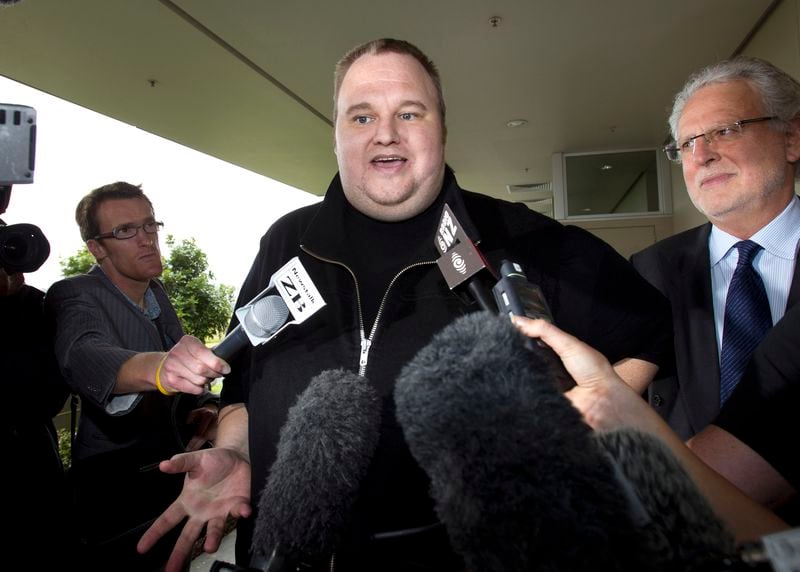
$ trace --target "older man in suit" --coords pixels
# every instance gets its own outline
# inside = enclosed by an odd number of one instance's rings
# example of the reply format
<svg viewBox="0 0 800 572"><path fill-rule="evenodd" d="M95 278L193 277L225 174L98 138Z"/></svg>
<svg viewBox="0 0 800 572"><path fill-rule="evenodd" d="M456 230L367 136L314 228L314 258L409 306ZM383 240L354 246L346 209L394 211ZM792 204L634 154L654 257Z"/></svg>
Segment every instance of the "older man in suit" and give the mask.
<svg viewBox="0 0 800 572"><path fill-rule="evenodd" d="M144 559L134 549L140 528L164 510L180 491L182 477L159 472L158 461L202 444L215 429L216 405L205 386L209 379L229 373L229 366L195 338L186 335L161 283L155 279L163 272L157 233L163 224L155 219L152 204L139 187L121 182L98 188L82 199L75 212L81 234L97 263L87 274L62 280L51 287L46 295L46 310L53 323L56 355L63 377L81 400L81 416L73 453L73 473L81 537L86 546L86 569L147 570L163 567L163 555L157 552Z"/></svg>
<svg viewBox="0 0 800 572"><path fill-rule="evenodd" d="M751 353L766 331L797 301L800 291L796 261L800 227L800 203L793 190L800 157L800 84L786 73L761 59L739 57L707 67L694 75L676 97L669 124L676 143L664 148L670 159L681 163L689 196L695 206L708 218L709 223L670 237L631 257L635 267L670 299L674 323L677 378L656 380L650 387L650 402L683 438L689 438L712 421L738 381Z"/></svg>

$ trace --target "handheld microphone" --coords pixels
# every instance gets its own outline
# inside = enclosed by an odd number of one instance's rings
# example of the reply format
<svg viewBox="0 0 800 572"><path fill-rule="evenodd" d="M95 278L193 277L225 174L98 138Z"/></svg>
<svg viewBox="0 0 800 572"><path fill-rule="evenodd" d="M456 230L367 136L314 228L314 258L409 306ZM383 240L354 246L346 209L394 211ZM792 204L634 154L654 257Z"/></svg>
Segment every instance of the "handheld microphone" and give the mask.
<svg viewBox="0 0 800 572"><path fill-rule="evenodd" d="M250 343L246 330L250 331L253 335L262 338L270 338L279 328L285 324L289 314L289 308L279 295L268 295L254 302L249 312L245 315L244 322L238 325L218 344L212 348L212 352L219 357L227 361Z"/></svg>
<svg viewBox="0 0 800 572"><path fill-rule="evenodd" d="M483 311L495 312L496 308L481 278L481 271L486 269L494 276L493 271L474 244L464 231L462 226L458 221L449 206L445 204L441 216L437 234L434 239L434 245L441 252L441 256L437 259L437 263L450 289L453 290L462 284L466 283L466 288Z"/></svg>
<svg viewBox="0 0 800 572"><path fill-rule="evenodd" d="M294 257L271 276L268 286L245 305L235 310L239 323L221 342L212 349L214 354L227 361L249 344L256 346L268 342L286 326L301 323L325 306L325 302L313 283L298 257Z"/></svg>
<svg viewBox="0 0 800 572"><path fill-rule="evenodd" d="M553 319L548 305L539 287L528 281L520 265L504 259L501 264L500 278L493 288L493 294L500 313L506 313L510 316L525 316L533 319L541 318L553 323Z"/></svg>
<svg viewBox="0 0 800 572"><path fill-rule="evenodd" d="M360 483L368 468L378 441L381 413L381 400L366 378L341 369L325 371L315 377L290 410L280 435L276 457L259 500L259 508L252 545L253 560L250 565L270 571L299 570L318 564L331 556L350 517L351 509L357 497Z"/></svg>
<svg viewBox="0 0 800 572"><path fill-rule="evenodd" d="M459 318L435 336L402 371L395 387L397 416L413 456L431 479L431 491L439 518L445 524L454 549L463 557L470 571L545 570L595 571L601 562L603 570L649 570L648 563L636 549L637 534L626 497L620 493L611 460L596 443L591 430L554 383L548 360L542 359L541 348L525 349L523 335L504 317L477 312Z"/></svg>
<svg viewBox="0 0 800 572"><path fill-rule="evenodd" d="M554 323L551 312L544 296L539 286L529 282L520 265L504 259L501 264L500 278L493 288L492 292L500 314L505 314L509 316L523 316L533 319L539 318ZM549 362L548 367L561 390L566 391L575 386L575 382L566 370L559 356L541 340L526 338L524 344L528 349L533 350L535 345L539 347L542 358Z"/></svg>

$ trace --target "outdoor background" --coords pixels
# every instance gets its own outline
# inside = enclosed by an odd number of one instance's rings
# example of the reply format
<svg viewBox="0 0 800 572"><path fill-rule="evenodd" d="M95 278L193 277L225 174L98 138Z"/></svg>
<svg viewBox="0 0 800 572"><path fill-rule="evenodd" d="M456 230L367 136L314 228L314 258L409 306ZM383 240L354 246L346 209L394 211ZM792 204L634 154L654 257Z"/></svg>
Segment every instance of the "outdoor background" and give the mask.
<svg viewBox="0 0 800 572"><path fill-rule="evenodd" d="M6 213L0 216L8 224L31 223L40 227L50 242L52 254L39 271L26 275L26 282L44 291L55 281L61 278L60 260L75 254L83 245L74 218L75 207L80 199L92 189L117 180L140 185L154 204L157 219L165 223L161 239L162 254L167 255L166 236L171 233L179 244L182 239L195 238L200 249L205 252L216 283L233 286L235 299L257 251L260 238L275 220L289 211L319 201L318 197L214 158L0 76L0 103L32 106L37 113L36 165L33 184L14 186Z"/></svg>

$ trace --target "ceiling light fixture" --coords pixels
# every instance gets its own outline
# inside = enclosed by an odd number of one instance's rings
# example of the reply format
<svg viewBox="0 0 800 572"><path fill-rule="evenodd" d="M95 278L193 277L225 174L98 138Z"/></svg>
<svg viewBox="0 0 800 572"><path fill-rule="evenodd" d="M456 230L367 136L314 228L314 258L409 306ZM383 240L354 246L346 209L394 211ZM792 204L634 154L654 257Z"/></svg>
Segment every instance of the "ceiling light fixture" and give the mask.
<svg viewBox="0 0 800 572"><path fill-rule="evenodd" d="M613 169L613 166L609 164L605 164L600 167L600 170L604 171L608 171Z"/></svg>
<svg viewBox="0 0 800 572"><path fill-rule="evenodd" d="M528 120L524 119L512 119L514 120L510 120L505 124L509 127L512 128L520 127L528 124Z"/></svg>

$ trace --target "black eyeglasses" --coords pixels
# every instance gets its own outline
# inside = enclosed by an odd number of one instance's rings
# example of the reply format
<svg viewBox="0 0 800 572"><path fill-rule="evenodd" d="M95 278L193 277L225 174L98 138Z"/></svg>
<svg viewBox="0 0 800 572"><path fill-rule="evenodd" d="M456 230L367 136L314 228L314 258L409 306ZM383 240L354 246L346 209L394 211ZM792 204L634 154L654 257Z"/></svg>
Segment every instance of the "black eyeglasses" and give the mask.
<svg viewBox="0 0 800 572"><path fill-rule="evenodd" d="M720 126L704 133L693 136L676 145L674 144L666 146L663 149L669 160L675 162L680 162L683 154L687 153L694 154L697 139L703 138L708 145L717 144L725 144L737 140L742 134L744 125L749 124L763 122L779 119L775 116L740 120L732 124Z"/></svg>
<svg viewBox="0 0 800 572"><path fill-rule="evenodd" d="M154 234L164 227L164 222L154 221L150 221L139 225L131 224L124 224L114 228L110 232L101 234L92 238L95 240L110 238L114 238L118 240L124 240L132 238L136 236L140 228L144 230L147 234Z"/></svg>

